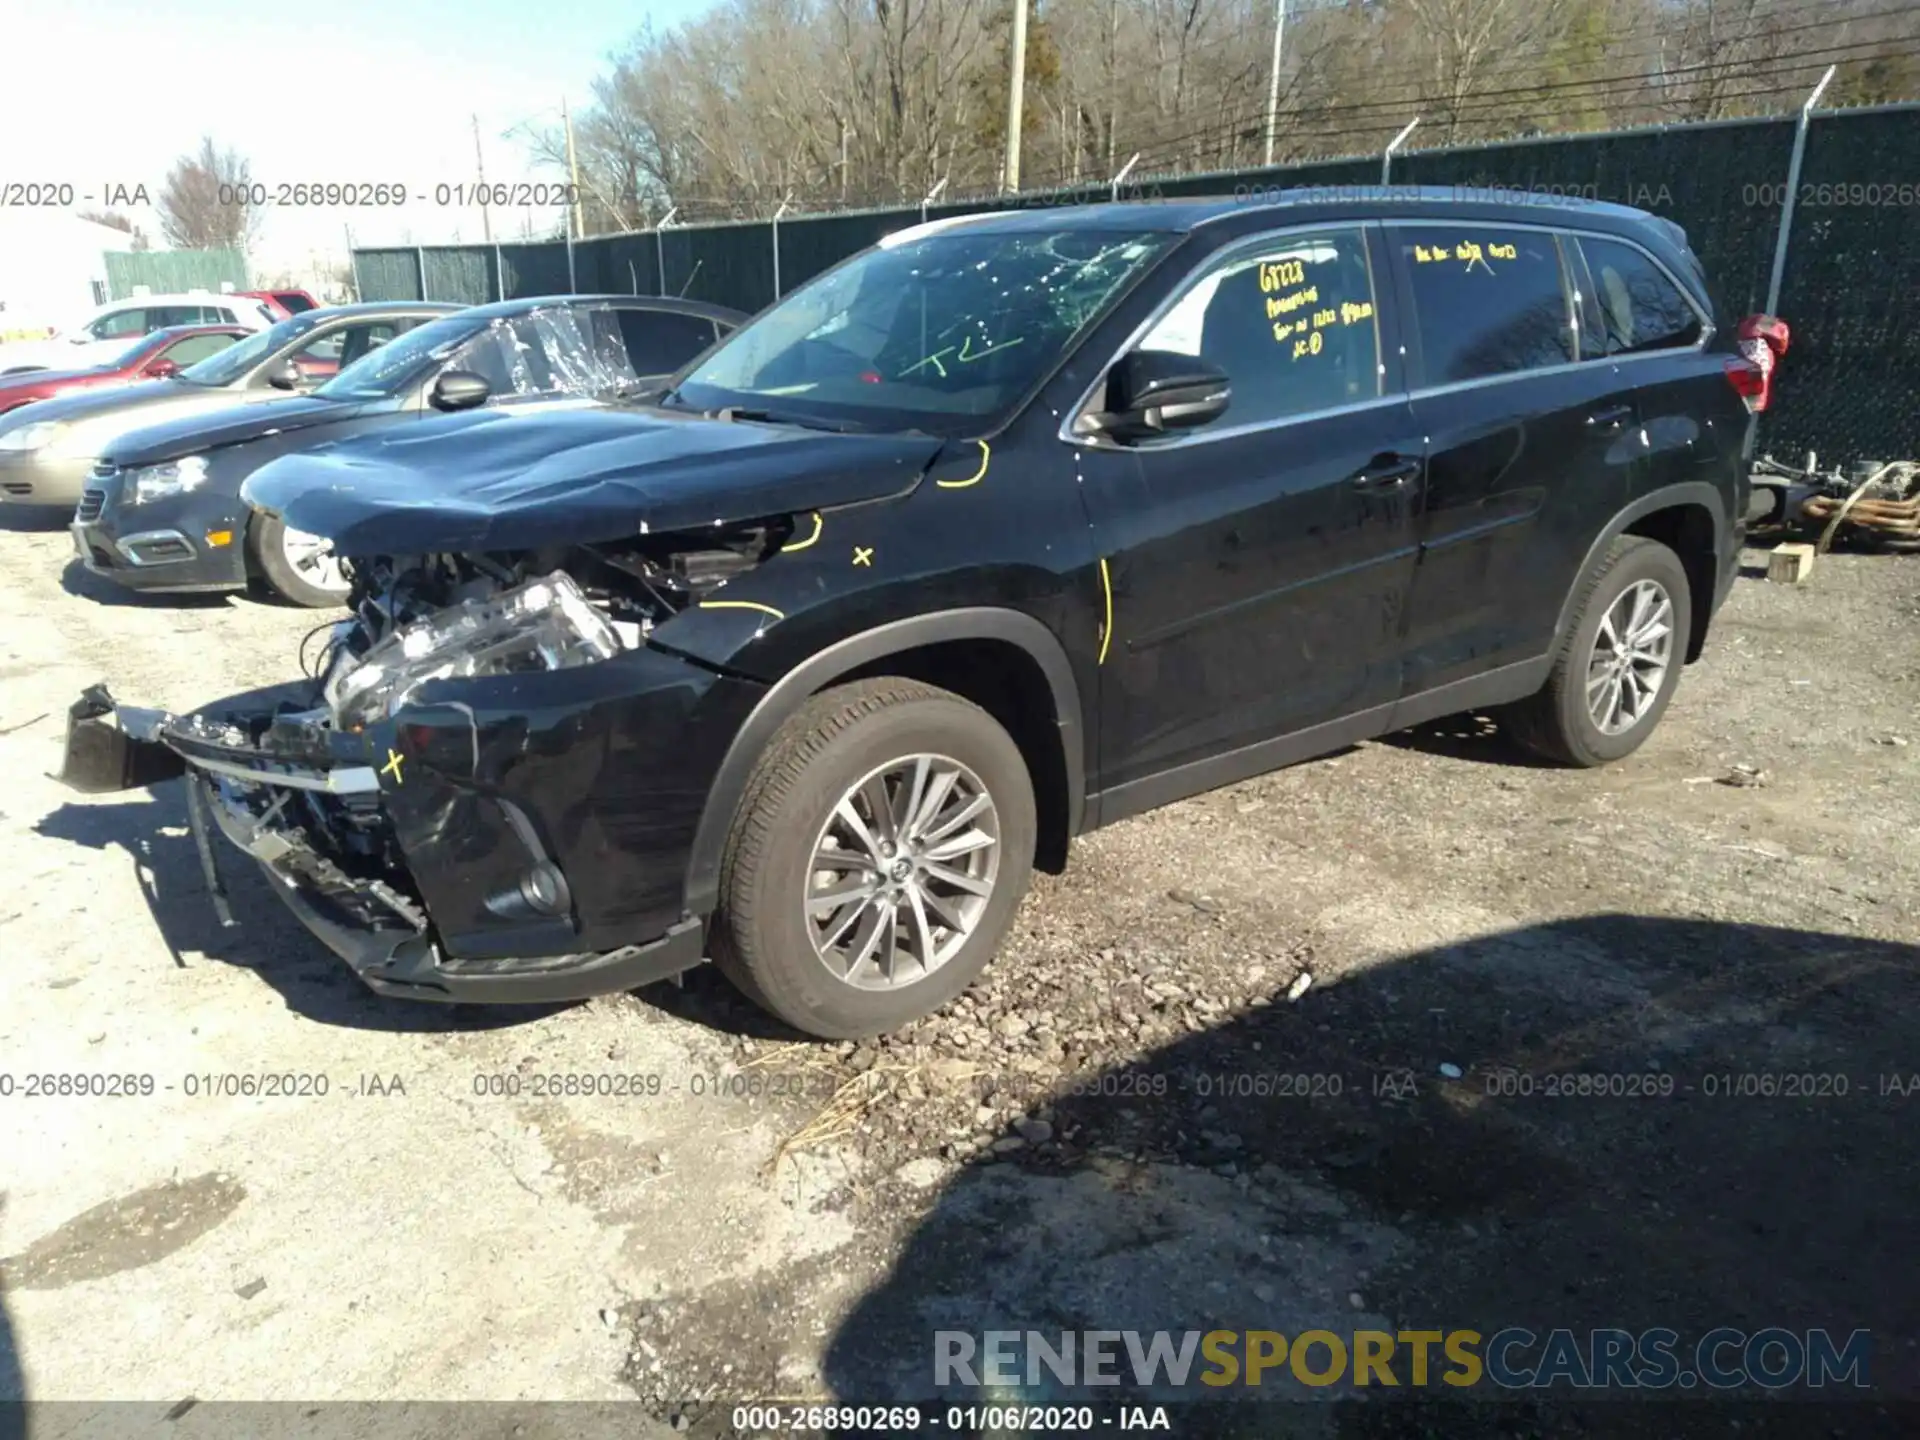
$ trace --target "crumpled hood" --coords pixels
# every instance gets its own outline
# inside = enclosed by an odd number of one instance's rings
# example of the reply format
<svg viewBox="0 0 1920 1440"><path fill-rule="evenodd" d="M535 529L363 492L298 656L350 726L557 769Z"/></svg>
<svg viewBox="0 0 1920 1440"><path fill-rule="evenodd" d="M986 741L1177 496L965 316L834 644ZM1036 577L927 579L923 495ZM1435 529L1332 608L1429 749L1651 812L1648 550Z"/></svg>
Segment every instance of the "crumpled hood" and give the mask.
<svg viewBox="0 0 1920 1440"><path fill-rule="evenodd" d="M278 458L249 476L241 493L250 505L281 517L289 527L329 538L344 556L522 549L555 542L587 543L883 498L911 487L943 445L927 436L837 434L785 426L676 416L656 410L564 403L479 410L422 422Z"/></svg>
<svg viewBox="0 0 1920 1440"><path fill-rule="evenodd" d="M374 411L400 409L401 401L388 400L360 402L322 399L316 396L297 397L250 403L236 401L229 395L227 404L217 409L150 425L117 437L105 450L103 459L118 466L145 466L282 433L303 430L363 416Z"/></svg>

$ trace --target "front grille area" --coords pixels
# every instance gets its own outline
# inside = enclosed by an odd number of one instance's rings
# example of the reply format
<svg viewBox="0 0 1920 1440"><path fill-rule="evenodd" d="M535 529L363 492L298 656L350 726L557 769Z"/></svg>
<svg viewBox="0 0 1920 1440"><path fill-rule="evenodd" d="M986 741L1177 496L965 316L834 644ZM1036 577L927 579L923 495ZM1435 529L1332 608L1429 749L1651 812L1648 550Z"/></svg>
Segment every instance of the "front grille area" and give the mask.
<svg viewBox="0 0 1920 1440"><path fill-rule="evenodd" d="M104 489L89 486L84 489L75 517L78 522L90 522L98 519L105 507L106 493Z"/></svg>

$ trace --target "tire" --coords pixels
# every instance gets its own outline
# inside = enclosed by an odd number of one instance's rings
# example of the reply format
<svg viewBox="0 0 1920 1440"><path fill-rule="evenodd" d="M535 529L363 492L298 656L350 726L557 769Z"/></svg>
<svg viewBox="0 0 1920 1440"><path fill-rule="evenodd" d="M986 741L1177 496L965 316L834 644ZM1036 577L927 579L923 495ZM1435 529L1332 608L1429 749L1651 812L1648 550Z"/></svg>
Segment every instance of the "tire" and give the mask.
<svg viewBox="0 0 1920 1440"><path fill-rule="evenodd" d="M297 605L312 608L338 608L346 602L349 588L343 579L337 588L315 582L295 566L287 551L287 528L279 518L256 512L251 517L247 530L247 543L253 571L274 594Z"/></svg>
<svg viewBox="0 0 1920 1440"><path fill-rule="evenodd" d="M722 972L750 999L796 1029L820 1038L849 1039L894 1030L939 1008L970 985L998 948L1029 883L1037 827L1031 780L1018 746L987 712L952 693L916 681L886 677L841 686L814 697L777 732L751 774L723 857L711 952ZM914 819L909 794L922 793L933 811L919 827L888 818L906 846L891 862L880 858L883 824L876 822L864 847L841 816L842 801L864 822L879 816L863 783L875 779L892 800L887 813ZM988 889L984 896L956 887L916 858L930 845L943 851L933 862ZM898 909L862 898L848 887L864 886L899 899ZM988 806L942 834L982 794ZM872 959L849 969L863 952L862 938L869 940ZM902 929L888 933L885 918L891 909ZM962 843L973 847L950 857L944 851Z"/></svg>
<svg viewBox="0 0 1920 1440"><path fill-rule="evenodd" d="M1585 594L1544 687L1536 694L1507 708L1500 718L1508 734L1528 750L1555 763L1591 768L1616 761L1635 751L1655 729L1677 685L1690 639L1692 610L1689 580L1679 557L1666 546L1650 538L1626 535L1616 538L1598 567L1585 581ZM1656 605L1658 596L1666 605L1665 662L1654 682L1650 660L1624 659L1601 639L1611 616L1615 635L1642 597ZM1604 712L1609 695L1631 697L1631 706L1623 700L1607 727L1589 704L1590 688ZM1621 692L1595 668L1610 663L1634 678ZM1649 639L1633 653L1643 656L1658 648L1658 639ZM1643 634L1653 638L1658 623L1647 623ZM1658 609L1643 612L1653 622Z"/></svg>

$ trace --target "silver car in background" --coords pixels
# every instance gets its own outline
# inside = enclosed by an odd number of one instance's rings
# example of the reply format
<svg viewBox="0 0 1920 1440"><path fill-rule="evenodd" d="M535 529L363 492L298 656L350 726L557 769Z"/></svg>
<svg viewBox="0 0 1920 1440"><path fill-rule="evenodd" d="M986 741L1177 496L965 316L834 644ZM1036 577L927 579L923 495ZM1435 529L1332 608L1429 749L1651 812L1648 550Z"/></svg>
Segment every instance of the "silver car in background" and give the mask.
<svg viewBox="0 0 1920 1440"><path fill-rule="evenodd" d="M388 302L315 309L284 320L165 379L44 399L0 415L0 503L72 511L98 459L115 439L130 431L240 404L266 403L308 393L363 356L414 327L461 308L455 304Z"/></svg>

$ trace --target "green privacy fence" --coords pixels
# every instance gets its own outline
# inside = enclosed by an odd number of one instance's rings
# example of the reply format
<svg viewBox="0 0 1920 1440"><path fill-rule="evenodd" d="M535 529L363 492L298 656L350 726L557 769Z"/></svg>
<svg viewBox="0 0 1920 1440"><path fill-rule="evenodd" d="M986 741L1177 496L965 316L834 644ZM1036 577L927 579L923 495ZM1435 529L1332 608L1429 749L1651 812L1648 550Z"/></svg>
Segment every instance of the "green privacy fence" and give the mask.
<svg viewBox="0 0 1920 1440"><path fill-rule="evenodd" d="M1762 420L1761 447L1787 457L1814 448L1826 461L1920 456L1920 246L1911 243L1920 228L1920 104L1818 113L1810 123L1778 310L1792 327L1792 343L1774 403ZM1682 224L1709 272L1723 313L1735 317L1762 309L1766 298L1796 126L1791 117L1719 122L1405 153L1392 160L1391 183L1520 189L1631 204ZM923 215L914 207L697 226L568 242L354 251L356 278L362 299L433 299L469 303L561 293L676 294L756 311L790 289ZM1379 184L1383 162L1376 156L1208 175L1131 179L1120 198L1264 194L1294 187ZM1106 185L937 206L923 213L940 218L1011 206L1096 202L1110 198Z"/></svg>
<svg viewBox="0 0 1920 1440"><path fill-rule="evenodd" d="M139 293L164 294L202 290L218 292L225 288L240 290L248 288L246 258L238 250L185 250L153 252L106 252L104 256L110 299L119 301Z"/></svg>

